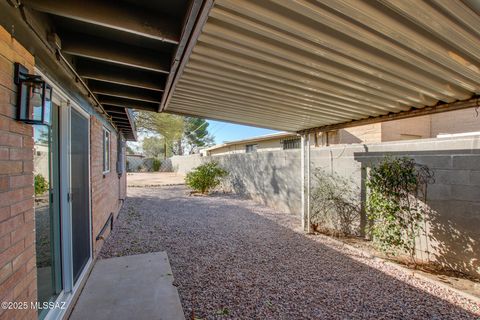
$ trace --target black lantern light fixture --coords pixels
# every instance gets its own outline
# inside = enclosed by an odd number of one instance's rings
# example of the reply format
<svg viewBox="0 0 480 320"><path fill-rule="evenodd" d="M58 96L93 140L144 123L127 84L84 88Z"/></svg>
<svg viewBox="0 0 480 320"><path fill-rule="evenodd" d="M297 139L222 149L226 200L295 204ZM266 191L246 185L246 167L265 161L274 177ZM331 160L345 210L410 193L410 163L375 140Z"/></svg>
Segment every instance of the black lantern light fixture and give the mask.
<svg viewBox="0 0 480 320"><path fill-rule="evenodd" d="M40 76L29 74L27 68L19 63L14 63L14 83L18 86L17 109L18 109L17 120L27 123L32 124L50 125L51 115L51 105L52 89Z"/></svg>

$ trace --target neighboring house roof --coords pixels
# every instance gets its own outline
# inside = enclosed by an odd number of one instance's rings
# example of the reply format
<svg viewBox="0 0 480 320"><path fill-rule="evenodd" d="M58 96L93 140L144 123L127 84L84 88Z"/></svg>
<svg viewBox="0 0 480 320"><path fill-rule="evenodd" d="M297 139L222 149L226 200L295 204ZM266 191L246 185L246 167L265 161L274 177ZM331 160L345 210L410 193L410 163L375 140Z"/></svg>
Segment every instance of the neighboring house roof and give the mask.
<svg viewBox="0 0 480 320"><path fill-rule="evenodd" d="M269 140L273 139L290 138L298 136L296 133L284 132L280 132L278 133L270 134L259 136L254 137L246 139L237 140L224 142L224 143L212 146L212 147L206 148L203 150L209 151L233 145L242 144L247 144L252 143Z"/></svg>

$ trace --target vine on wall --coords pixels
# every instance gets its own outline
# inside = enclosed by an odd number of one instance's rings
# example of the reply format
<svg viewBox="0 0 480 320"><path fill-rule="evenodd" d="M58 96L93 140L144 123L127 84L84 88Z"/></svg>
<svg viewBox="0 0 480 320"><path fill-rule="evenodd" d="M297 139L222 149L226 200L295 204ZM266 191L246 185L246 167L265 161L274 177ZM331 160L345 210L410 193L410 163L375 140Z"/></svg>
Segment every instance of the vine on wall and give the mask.
<svg viewBox="0 0 480 320"><path fill-rule="evenodd" d="M428 208L425 204L428 184L433 182L433 173L427 166L418 164L411 158L403 157L401 158L385 158L371 169L369 177L366 182L368 193L366 206L368 218L371 222L370 231L373 240L381 250L388 254L395 255L401 252L409 254L411 261L415 264L416 239L423 230L423 224Z"/></svg>

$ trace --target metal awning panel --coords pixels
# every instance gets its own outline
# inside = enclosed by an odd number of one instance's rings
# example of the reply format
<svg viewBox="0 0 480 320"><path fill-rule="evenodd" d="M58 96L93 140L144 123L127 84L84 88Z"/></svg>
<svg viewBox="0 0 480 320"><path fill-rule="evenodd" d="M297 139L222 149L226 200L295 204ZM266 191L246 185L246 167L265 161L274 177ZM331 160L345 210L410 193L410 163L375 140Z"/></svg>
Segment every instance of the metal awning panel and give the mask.
<svg viewBox="0 0 480 320"><path fill-rule="evenodd" d="M186 64L167 100L164 111L199 116L284 130L297 131L409 111L468 99L480 92L480 17L469 2L440 0L430 2L411 0L384 0L374 1L342 0L296 1L217 0L210 11Z"/></svg>

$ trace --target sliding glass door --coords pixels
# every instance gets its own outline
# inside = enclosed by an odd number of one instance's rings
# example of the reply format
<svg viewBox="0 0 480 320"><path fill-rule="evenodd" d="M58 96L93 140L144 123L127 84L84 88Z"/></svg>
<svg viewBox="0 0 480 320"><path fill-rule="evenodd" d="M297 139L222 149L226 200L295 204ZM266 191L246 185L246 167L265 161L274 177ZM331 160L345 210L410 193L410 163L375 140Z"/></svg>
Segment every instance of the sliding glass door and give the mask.
<svg viewBox="0 0 480 320"><path fill-rule="evenodd" d="M51 121L51 126L39 125L34 125L34 175L35 197L35 216L37 283L38 301L41 303L52 301L61 293L63 287L62 280L62 266L61 243L59 195L59 153L58 142L59 136L58 109L57 105L52 105ZM42 318L48 310L40 310L40 318Z"/></svg>
<svg viewBox="0 0 480 320"><path fill-rule="evenodd" d="M71 127L70 138L71 181L70 189L71 191L69 196L71 204L72 241L73 275L74 283L76 283L89 260L91 255L90 218L89 172L89 120L81 113L72 107L70 117L70 123Z"/></svg>

